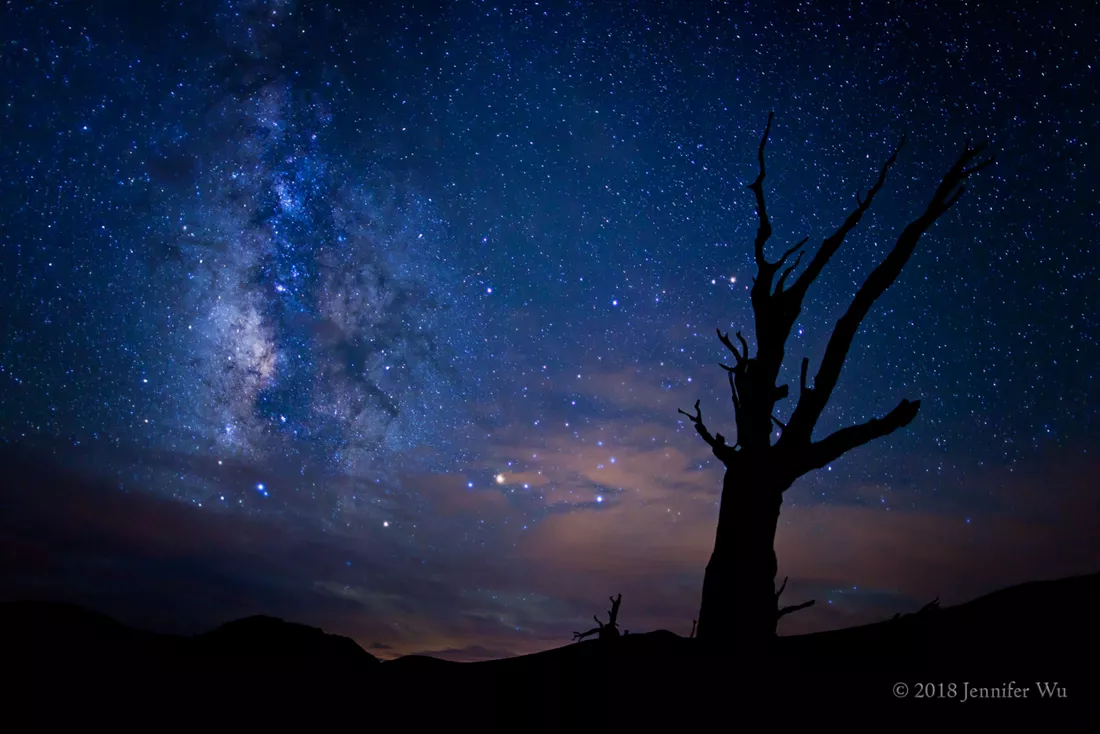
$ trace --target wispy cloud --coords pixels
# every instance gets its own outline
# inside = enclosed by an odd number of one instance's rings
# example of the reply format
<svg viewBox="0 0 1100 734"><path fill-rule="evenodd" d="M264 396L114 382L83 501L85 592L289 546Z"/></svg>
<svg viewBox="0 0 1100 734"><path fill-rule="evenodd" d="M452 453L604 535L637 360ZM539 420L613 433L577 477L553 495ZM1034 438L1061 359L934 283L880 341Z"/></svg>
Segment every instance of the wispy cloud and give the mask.
<svg viewBox="0 0 1100 734"><path fill-rule="evenodd" d="M713 542L721 477L718 467L700 469L682 441L666 444L675 428L638 424L629 439L613 446L563 438L542 442L544 484L537 490L493 485L471 490L464 475L403 475L401 491L416 499L417 512L395 513L388 527L376 514L359 514L321 534L287 514L216 511L161 499L136 487L129 492L69 474L37 460L5 456L5 511L0 518L3 595L64 598L98 608L133 624L192 632L247 614L270 613L350 636L385 658L420 651L463 660L535 651L562 644L605 608L608 595L623 593L622 626L637 632L664 627L686 634L697 612L702 576ZM1100 506L1090 478L1100 474L1100 464L1084 457L1028 475L994 469L971 480L998 499L989 512L969 517L950 511L915 511L902 506L819 503L796 485L782 514L776 541L781 576L790 575L785 599L818 599L817 606L783 620L781 632L792 633L865 622L913 609L936 596L949 605L1009 584L1100 568L1100 546L1090 525ZM867 491L857 480L845 480L832 487L836 494ZM596 487L608 491L605 502L594 502Z"/></svg>

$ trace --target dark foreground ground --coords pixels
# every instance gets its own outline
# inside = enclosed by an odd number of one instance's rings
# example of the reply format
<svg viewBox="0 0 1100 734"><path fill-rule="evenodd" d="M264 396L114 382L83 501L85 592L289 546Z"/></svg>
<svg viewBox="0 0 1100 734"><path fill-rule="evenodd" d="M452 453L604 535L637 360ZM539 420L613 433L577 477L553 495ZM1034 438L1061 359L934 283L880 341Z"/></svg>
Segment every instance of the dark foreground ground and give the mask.
<svg viewBox="0 0 1100 734"><path fill-rule="evenodd" d="M614 642L588 641L520 658L462 664L412 656L381 663L350 640L270 618L244 619L192 639L137 631L78 607L46 603L0 604L0 722L20 724L11 731L51 727L63 720L85 726L158 728L201 725L209 729L279 727L352 727L358 730L597 731L682 731L695 726L721 731L789 730L806 725L856 731L1000 725L1095 731L1100 704L1100 675L1097 668L1100 578L1099 574L1013 587L965 604L858 628L779 639L773 660L763 665L709 653L696 642L664 631L631 635Z"/></svg>

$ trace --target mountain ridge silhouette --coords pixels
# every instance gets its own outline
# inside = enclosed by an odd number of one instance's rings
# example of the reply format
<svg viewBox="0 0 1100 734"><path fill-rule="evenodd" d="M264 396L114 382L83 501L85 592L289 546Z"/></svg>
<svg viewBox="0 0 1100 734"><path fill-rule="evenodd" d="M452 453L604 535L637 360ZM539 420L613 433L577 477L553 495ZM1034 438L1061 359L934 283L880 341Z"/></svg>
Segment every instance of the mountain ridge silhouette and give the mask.
<svg viewBox="0 0 1100 734"><path fill-rule="evenodd" d="M1011 586L958 605L924 611L859 627L778 638L770 660L752 663L702 647L699 642L662 629L611 640L586 640L527 655L479 662L454 662L415 654L381 662L351 639L263 615L236 620L188 638L133 629L99 613L66 603L25 601L0 604L0 647L6 667L24 672L20 685L33 695L68 689L106 705L93 691L125 689L144 705L177 707L181 680L200 681L212 690L255 691L285 710L344 695L373 702L373 717L396 722L447 725L474 719L494 730L582 731L615 725L642 729L724 719L740 723L745 711L793 708L790 714L878 708L911 722L977 717L974 721L1015 723L1033 713L1042 721L1074 720L1096 709L1094 660L1100 638L1094 611L1100 601L1100 573ZM1009 684L1029 690L1020 700L964 698L961 685L996 691ZM1040 696L1036 683L1052 684L1065 695ZM938 694L917 700L918 689ZM906 685L906 695L896 695L897 684Z"/></svg>

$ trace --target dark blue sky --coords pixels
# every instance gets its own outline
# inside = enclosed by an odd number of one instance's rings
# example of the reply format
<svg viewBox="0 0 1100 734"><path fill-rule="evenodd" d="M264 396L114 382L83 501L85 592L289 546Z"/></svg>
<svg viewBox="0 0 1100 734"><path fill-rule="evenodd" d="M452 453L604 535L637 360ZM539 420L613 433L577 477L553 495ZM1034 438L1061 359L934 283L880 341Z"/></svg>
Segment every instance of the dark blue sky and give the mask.
<svg viewBox="0 0 1100 734"><path fill-rule="evenodd" d="M775 232L770 257L805 236L813 248L842 221L903 132L910 140L870 212L812 288L788 347L787 381L796 383L799 358L816 359L857 286L925 203L966 139L988 139L998 159L922 240L912 260L863 325L818 434L883 413L904 397L923 401L913 424L799 481L788 493L776 548L792 594L818 597L818 606L784 621L781 633L840 626L919 606L933 596L955 602L1010 582L1097 569L1100 553L1088 530L1097 513L1097 251L1097 25L1089 4L971 3L301 3L10 3L3 9L0 138L0 432L11 460L4 544L17 558L3 573L4 596L62 595L147 624L192 629L256 611L289 615L400 652L452 649L458 658L550 647L621 590L625 628L690 628L716 521L721 472L677 409L701 400L711 428L734 434L716 328L750 331L755 152L768 112L775 111L765 188Z"/></svg>

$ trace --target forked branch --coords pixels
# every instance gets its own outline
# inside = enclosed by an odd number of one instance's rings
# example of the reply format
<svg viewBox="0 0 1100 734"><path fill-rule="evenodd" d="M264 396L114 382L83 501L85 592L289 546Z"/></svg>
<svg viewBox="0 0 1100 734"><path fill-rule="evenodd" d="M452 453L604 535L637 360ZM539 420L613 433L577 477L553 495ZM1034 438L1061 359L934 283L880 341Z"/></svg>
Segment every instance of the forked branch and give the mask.
<svg viewBox="0 0 1100 734"><path fill-rule="evenodd" d="M798 266L805 251L799 251L797 256L793 264L789 266L783 271L778 280L775 287L775 294L777 295L783 292L783 287L787 278ZM806 238L797 246L801 247L805 243L808 238ZM782 266L782 260L779 265ZM786 254L784 258L785 261Z"/></svg>
<svg viewBox="0 0 1100 734"><path fill-rule="evenodd" d="M719 338L722 343L730 352L734 354L737 365L742 366L748 358L748 347L747 342L738 330L735 335L740 345L740 349L731 342L728 332L723 334L720 329L716 329Z"/></svg>
<svg viewBox="0 0 1100 734"><path fill-rule="evenodd" d="M782 267L791 254L798 252L800 258L801 254L800 250L808 240L810 237L805 237L800 241L783 253L779 260L775 263L775 267L778 268ZM792 267L792 268L797 266L797 261Z"/></svg>
<svg viewBox="0 0 1100 734"><path fill-rule="evenodd" d="M617 619L622 599L621 593L616 597L609 597L609 599L612 603L612 607L609 611L609 625L612 627L618 627Z"/></svg>

